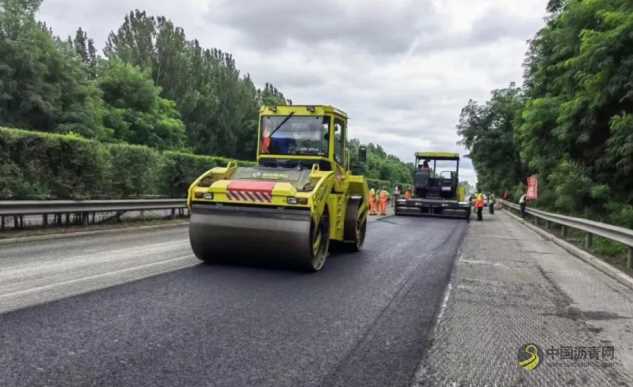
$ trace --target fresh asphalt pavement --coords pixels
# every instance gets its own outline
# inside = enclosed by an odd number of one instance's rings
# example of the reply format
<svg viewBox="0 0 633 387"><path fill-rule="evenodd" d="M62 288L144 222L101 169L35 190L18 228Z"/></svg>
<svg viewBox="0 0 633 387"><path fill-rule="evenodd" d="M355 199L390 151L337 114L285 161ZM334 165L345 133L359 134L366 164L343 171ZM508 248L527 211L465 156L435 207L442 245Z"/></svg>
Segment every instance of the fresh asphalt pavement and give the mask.
<svg viewBox="0 0 633 387"><path fill-rule="evenodd" d="M365 248L359 254L340 253L330 256L323 271L311 274L266 267L198 264L188 246L186 227L36 242L26 245L0 246L0 312L0 386L244 386L248 385L281 386L347 385L352 386L409 386L428 345L427 341L467 227L464 220L404 217L389 217L370 223Z"/></svg>

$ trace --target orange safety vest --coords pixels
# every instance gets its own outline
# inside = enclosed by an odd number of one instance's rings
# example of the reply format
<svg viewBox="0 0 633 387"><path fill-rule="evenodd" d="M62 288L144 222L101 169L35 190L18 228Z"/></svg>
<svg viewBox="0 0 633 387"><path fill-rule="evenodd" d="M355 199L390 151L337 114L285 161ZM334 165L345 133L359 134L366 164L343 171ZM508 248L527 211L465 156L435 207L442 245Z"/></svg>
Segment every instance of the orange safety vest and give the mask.
<svg viewBox="0 0 633 387"><path fill-rule="evenodd" d="M484 208L484 200L483 196L478 196L475 201L475 207L478 208Z"/></svg>

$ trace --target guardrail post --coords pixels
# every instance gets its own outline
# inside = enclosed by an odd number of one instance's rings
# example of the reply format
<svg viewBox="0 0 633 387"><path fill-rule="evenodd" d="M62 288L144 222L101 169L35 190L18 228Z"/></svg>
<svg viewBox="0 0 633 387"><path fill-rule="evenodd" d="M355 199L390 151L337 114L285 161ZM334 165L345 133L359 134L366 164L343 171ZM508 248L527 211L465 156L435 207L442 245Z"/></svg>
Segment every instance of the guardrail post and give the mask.
<svg viewBox="0 0 633 387"><path fill-rule="evenodd" d="M585 236L585 248L587 249L591 249L593 242L593 235L590 233L586 233Z"/></svg>
<svg viewBox="0 0 633 387"><path fill-rule="evenodd" d="M42 215L43 219L42 222L44 227L48 226L48 214L44 214Z"/></svg>
<svg viewBox="0 0 633 387"><path fill-rule="evenodd" d="M563 225L561 225L561 234L562 238L566 238L567 234L567 227Z"/></svg>
<svg viewBox="0 0 633 387"><path fill-rule="evenodd" d="M5 229L5 218L6 217L2 216L0 218L1 219L0 222L0 228L3 232Z"/></svg>
<svg viewBox="0 0 633 387"><path fill-rule="evenodd" d="M629 247L627 257L627 267L629 270L633 270L633 247Z"/></svg>

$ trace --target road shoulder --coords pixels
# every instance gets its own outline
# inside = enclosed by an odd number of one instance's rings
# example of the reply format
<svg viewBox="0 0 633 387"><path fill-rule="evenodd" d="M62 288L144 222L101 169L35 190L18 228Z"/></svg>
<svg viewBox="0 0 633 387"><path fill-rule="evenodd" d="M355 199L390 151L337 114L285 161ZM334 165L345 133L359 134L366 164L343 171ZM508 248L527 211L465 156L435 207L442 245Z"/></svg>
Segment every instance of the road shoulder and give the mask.
<svg viewBox="0 0 633 387"><path fill-rule="evenodd" d="M485 221L471 223L453 274L445 307L440 313L432 338L433 342L416 375L415 385L545 385L630 385L633 381L633 295L627 287L570 254L550 241L527 229L503 212L487 217ZM535 343L543 352L542 361L536 369L529 371L519 367L518 356L521 346ZM567 357L569 350L576 359ZM611 348L614 352L613 361L610 356Z"/></svg>

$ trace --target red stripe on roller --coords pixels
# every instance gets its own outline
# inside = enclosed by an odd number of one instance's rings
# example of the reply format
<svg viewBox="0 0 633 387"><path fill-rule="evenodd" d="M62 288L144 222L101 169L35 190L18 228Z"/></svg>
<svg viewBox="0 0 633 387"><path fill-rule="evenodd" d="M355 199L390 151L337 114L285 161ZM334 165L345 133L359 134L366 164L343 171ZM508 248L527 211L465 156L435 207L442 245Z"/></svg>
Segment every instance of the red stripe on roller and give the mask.
<svg viewBox="0 0 633 387"><path fill-rule="evenodd" d="M227 195L229 200L242 201L251 201L264 203L268 202L268 203L272 202L272 191L276 183L274 182L248 180L238 180L231 182L228 186Z"/></svg>
<svg viewBox="0 0 633 387"><path fill-rule="evenodd" d="M229 191L249 191L256 192L267 193L271 194L274 187L276 183L267 181L245 180L236 180L229 183L228 188Z"/></svg>

